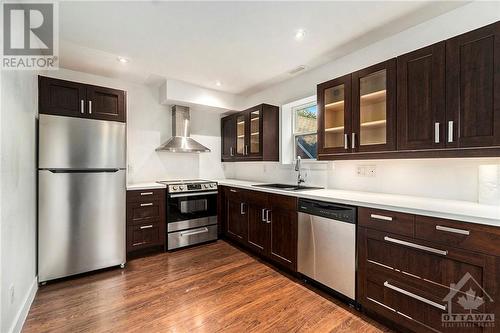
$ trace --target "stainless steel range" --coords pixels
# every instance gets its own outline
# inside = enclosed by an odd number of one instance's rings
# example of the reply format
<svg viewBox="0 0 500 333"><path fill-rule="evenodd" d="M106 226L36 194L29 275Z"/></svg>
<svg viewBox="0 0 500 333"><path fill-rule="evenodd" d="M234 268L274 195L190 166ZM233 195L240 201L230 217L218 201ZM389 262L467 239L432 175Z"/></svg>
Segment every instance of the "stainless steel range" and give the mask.
<svg viewBox="0 0 500 333"><path fill-rule="evenodd" d="M218 239L217 238L217 183L205 180L171 180L158 182L167 185L167 249L171 250Z"/></svg>

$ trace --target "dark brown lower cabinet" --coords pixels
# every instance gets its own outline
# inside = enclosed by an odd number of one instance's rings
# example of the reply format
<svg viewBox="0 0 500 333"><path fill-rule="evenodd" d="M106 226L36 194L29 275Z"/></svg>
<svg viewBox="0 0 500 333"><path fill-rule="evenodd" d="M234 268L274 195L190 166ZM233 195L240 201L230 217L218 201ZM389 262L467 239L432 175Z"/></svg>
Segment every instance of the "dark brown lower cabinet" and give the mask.
<svg viewBox="0 0 500 333"><path fill-rule="evenodd" d="M500 259L487 253L481 253L481 248L474 251L448 245L444 242L429 241L432 237L422 239L391 232L390 227L381 228L375 224L370 226L366 223L358 229L358 301L366 312L394 323L398 328L415 332L498 332L498 322L492 323L487 321L500 315L497 299L500 267ZM443 220L447 225L445 232L462 237L475 236L483 238L477 231L467 230L468 224L454 221L452 226L448 220ZM398 219L386 220L387 225L399 223ZM432 232L438 236L443 230L439 228ZM419 231L419 215L414 222ZM368 210L360 207L360 211ZM395 225L394 232L399 229ZM489 327L494 323L497 327Z"/></svg>
<svg viewBox="0 0 500 333"><path fill-rule="evenodd" d="M270 194L264 192L245 190L237 188L219 187L224 190L226 219L223 223L226 237L247 248L260 256L292 271L296 271L297 245L297 198Z"/></svg>

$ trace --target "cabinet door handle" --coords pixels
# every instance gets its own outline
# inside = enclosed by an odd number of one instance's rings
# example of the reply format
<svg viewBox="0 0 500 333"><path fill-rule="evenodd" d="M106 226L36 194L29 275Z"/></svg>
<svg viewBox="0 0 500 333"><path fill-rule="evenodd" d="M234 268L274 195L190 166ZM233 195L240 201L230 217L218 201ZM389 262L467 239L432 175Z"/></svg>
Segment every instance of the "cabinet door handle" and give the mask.
<svg viewBox="0 0 500 333"><path fill-rule="evenodd" d="M142 207L151 206L153 206L153 203L144 203L139 205Z"/></svg>
<svg viewBox="0 0 500 333"><path fill-rule="evenodd" d="M384 286L397 292L430 305L441 310L446 311L446 305L443 305L435 302L423 297L410 292L401 288L395 286L391 284L387 281L384 281Z"/></svg>
<svg viewBox="0 0 500 333"><path fill-rule="evenodd" d="M435 124L435 143L440 143L440 124L441 123L437 122Z"/></svg>
<svg viewBox="0 0 500 333"><path fill-rule="evenodd" d="M449 121L448 124L448 142L451 143L454 141L453 137L454 123L453 121Z"/></svg>
<svg viewBox="0 0 500 333"><path fill-rule="evenodd" d="M248 145L245 145L244 150L244 155L248 155Z"/></svg>
<svg viewBox="0 0 500 333"><path fill-rule="evenodd" d="M82 98L81 103L80 107L81 105L81 114L84 114L84 101Z"/></svg>
<svg viewBox="0 0 500 333"><path fill-rule="evenodd" d="M385 241L417 249L433 253L435 254L444 255L444 256L448 254L448 251L446 250L435 249L435 248L425 246L401 240L392 238L385 235L384 239Z"/></svg>
<svg viewBox="0 0 500 333"><path fill-rule="evenodd" d="M266 209L264 208L262 208L261 214L261 218L262 222L266 222L266 218L265 213L266 215Z"/></svg>
<svg viewBox="0 0 500 333"><path fill-rule="evenodd" d="M381 220L386 221L393 221L393 218L392 217L376 214L372 214L369 216L373 219Z"/></svg>
<svg viewBox="0 0 500 333"><path fill-rule="evenodd" d="M270 219L270 213L272 213L272 211L268 209L266 211L266 221L268 224L272 222L272 214L271 217Z"/></svg>
<svg viewBox="0 0 500 333"><path fill-rule="evenodd" d="M356 148L356 133L352 133L351 144L351 148L354 149Z"/></svg>
<svg viewBox="0 0 500 333"><path fill-rule="evenodd" d="M153 192L141 192L140 195L142 196L146 196L153 195Z"/></svg>
<svg viewBox="0 0 500 333"><path fill-rule="evenodd" d="M234 156L233 149L233 147L230 147L230 155L231 157Z"/></svg>
<svg viewBox="0 0 500 333"><path fill-rule="evenodd" d="M344 149L347 150L348 150L349 145L348 142L348 135L346 132L344 135Z"/></svg>
<svg viewBox="0 0 500 333"><path fill-rule="evenodd" d="M92 114L92 102L93 101L89 100L89 114Z"/></svg>
<svg viewBox="0 0 500 333"><path fill-rule="evenodd" d="M470 231L468 230L454 228L438 225L434 228L436 228L436 230L442 231L459 234L464 235L470 235Z"/></svg>
<svg viewBox="0 0 500 333"><path fill-rule="evenodd" d="M146 226L141 226L140 229L146 229L153 228L153 225L144 225Z"/></svg>
<svg viewBox="0 0 500 333"><path fill-rule="evenodd" d="M244 206L245 204L244 203L240 203L240 211L241 215L245 215Z"/></svg>

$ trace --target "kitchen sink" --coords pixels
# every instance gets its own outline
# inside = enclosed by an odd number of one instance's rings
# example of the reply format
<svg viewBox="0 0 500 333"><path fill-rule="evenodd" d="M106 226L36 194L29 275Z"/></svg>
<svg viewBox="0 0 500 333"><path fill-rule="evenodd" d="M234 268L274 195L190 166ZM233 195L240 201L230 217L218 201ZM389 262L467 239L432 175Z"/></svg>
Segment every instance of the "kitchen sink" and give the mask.
<svg viewBox="0 0 500 333"><path fill-rule="evenodd" d="M307 190L322 189L322 187L300 186L298 186L294 184L259 184L255 185L251 185L256 187L271 188L278 189L288 191L298 191Z"/></svg>

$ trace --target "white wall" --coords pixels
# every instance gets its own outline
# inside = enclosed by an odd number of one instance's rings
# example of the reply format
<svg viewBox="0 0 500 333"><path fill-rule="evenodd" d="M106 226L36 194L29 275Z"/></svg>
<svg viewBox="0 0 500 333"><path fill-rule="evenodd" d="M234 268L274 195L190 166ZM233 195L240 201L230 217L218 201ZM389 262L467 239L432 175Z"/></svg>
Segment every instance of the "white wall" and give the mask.
<svg viewBox="0 0 500 333"><path fill-rule="evenodd" d="M206 177L211 178L222 178L223 174L220 161L220 115L211 108L196 107L191 109L191 135L213 151L209 153L193 154L158 152L154 150L171 136L171 112L168 106L160 104L159 87L142 85L104 77L65 69L61 69L45 74L52 77L120 89L127 90L127 146L128 172L127 179L128 183L145 182L165 179Z"/></svg>
<svg viewBox="0 0 500 333"><path fill-rule="evenodd" d="M1 303L1 317L0 332L19 331L26 315L37 288L36 279L36 151L37 83L35 73L30 71L2 71L2 78L0 114L0 138L1 142L0 159L0 195L2 209L0 213L1 234L0 247ZM11 300L10 287L14 287L14 296Z"/></svg>
<svg viewBox="0 0 500 333"><path fill-rule="evenodd" d="M304 163L305 167L315 169L308 171L310 184L331 188L403 194L472 201L478 201L478 169L481 164L500 164L500 158L489 159L442 159L408 160L352 161L331 162L326 164L314 165ZM408 52L462 33L500 20L500 2L474 2L404 31L357 51L248 97L247 106L264 102L277 105L282 105L303 98L314 95L317 84ZM260 181L273 181L291 182L295 181L296 174L290 166L273 163L258 164L254 163L224 164L226 178L237 178ZM376 165L377 175L373 178L356 176L357 165Z"/></svg>

